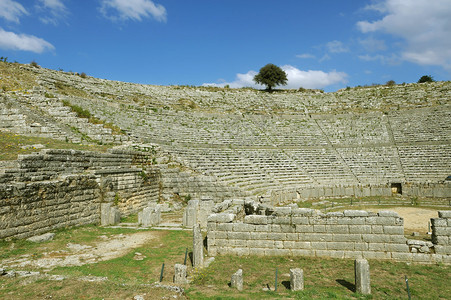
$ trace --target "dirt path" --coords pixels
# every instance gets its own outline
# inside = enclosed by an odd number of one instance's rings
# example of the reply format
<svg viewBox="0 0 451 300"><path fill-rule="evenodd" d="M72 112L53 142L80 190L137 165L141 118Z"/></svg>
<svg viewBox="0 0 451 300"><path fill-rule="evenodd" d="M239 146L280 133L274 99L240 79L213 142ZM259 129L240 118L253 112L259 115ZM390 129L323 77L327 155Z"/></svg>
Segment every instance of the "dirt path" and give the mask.
<svg viewBox="0 0 451 300"><path fill-rule="evenodd" d="M437 210L411 207L394 207L387 210L394 211L398 213L404 220L404 227L406 231L416 231L425 234L428 230L428 222L432 218L437 218L438 216ZM368 209L370 211L376 212L380 210Z"/></svg>
<svg viewBox="0 0 451 300"><path fill-rule="evenodd" d="M101 240L94 246L68 243L65 249L43 253L42 257L34 258L30 254L24 255L18 258L7 260L3 260L1 264L10 268L15 268L32 267L43 268L46 270L50 270L56 267L77 266L109 260L118 257L122 256L134 249L139 247L152 240L158 240L161 234L159 231L146 231L126 235L122 234L116 235L110 237L104 236L99 237Z"/></svg>

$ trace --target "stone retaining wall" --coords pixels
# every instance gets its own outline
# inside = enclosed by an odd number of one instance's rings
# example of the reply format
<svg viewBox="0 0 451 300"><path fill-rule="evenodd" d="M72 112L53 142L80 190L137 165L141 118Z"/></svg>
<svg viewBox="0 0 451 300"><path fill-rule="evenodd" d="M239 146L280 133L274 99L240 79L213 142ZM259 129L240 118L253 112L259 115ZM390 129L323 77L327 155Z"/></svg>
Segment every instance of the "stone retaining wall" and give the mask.
<svg viewBox="0 0 451 300"><path fill-rule="evenodd" d="M27 155L20 155L17 161L4 169L0 171L0 238L12 237L17 238L23 238L47 232L56 228L100 222L100 203L109 203L117 208L122 215L129 215L157 203L160 197L160 175L159 170L151 165L151 155L133 151L114 150L109 153L100 153L84 151L45 149L40 152Z"/></svg>
<svg viewBox="0 0 451 300"><path fill-rule="evenodd" d="M407 240L404 235L403 219L394 212L384 211L377 213L349 210L324 214L311 209L303 209L287 207L275 208L252 204L247 202L243 205L236 205L235 213L222 213L209 215L207 229L208 250L210 255L225 254L250 255L303 256L345 258L390 259L405 261L412 261L430 263L438 262L451 263L451 253L446 246L441 247L439 253L435 253L435 244L428 242ZM447 224L443 232L449 232L451 227ZM444 225L444 221L438 221L434 224ZM445 243L449 243L448 235Z"/></svg>
<svg viewBox="0 0 451 300"><path fill-rule="evenodd" d="M94 176L90 175L73 175L60 180L40 182L0 184L0 240L7 237L22 238L42 234L51 230L71 226L89 224L98 222L99 218L100 208L99 195L100 191Z"/></svg>
<svg viewBox="0 0 451 300"><path fill-rule="evenodd" d="M273 205L283 202L299 199L307 199L327 197L349 197L390 196L394 195L391 184L385 184L383 185L341 185L319 186L306 187L271 191L270 200ZM402 190L402 195L410 197L451 198L451 183L442 183L404 184L400 183Z"/></svg>

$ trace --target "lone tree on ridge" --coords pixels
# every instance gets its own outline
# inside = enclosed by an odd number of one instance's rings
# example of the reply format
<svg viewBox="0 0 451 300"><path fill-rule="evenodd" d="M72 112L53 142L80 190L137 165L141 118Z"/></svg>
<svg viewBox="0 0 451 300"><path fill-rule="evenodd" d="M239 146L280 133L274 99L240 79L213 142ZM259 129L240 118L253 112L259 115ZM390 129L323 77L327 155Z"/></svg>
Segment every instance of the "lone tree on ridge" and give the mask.
<svg viewBox="0 0 451 300"><path fill-rule="evenodd" d="M268 64L263 67L260 70L258 74L254 76L254 81L258 84L262 84L267 86L267 90L271 92L272 88L278 85L286 85L287 83L287 75L285 71L284 71L279 67L273 64Z"/></svg>
<svg viewBox="0 0 451 300"><path fill-rule="evenodd" d="M425 75L421 77L418 81L418 83L424 83L433 82L435 81L431 75Z"/></svg>

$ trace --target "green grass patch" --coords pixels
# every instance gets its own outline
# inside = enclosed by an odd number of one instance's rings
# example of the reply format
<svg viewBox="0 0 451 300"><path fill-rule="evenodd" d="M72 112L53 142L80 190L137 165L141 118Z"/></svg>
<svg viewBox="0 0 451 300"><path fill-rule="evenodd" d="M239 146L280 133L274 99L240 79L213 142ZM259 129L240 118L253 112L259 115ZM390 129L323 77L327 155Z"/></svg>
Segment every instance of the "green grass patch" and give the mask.
<svg viewBox="0 0 451 300"><path fill-rule="evenodd" d="M82 150L93 151L106 152L109 146L103 145L89 145L77 144L46 138L25 136L7 132L0 131L0 160L16 160L19 154L28 154L40 151L40 150L31 146L34 145L40 144L44 146L44 148L55 149L67 149ZM23 147L25 146L30 146L32 147Z"/></svg>
<svg viewBox="0 0 451 300"><path fill-rule="evenodd" d="M209 268L199 273L187 291L189 299L267 299L271 298L310 299L394 299L407 298L404 276L408 275L412 297L419 299L446 299L451 293L451 287L449 281L450 266L436 265L417 265L384 261L370 261L372 295L366 296L355 293L354 276L354 260L327 259L296 257L256 257L218 256ZM304 270L305 287L303 291L294 292L289 289L289 268L300 268ZM229 287L230 277L239 268L243 269L244 285L244 290L239 292ZM274 292L275 282L275 271L278 267L278 290ZM270 290L264 291L265 288Z"/></svg>

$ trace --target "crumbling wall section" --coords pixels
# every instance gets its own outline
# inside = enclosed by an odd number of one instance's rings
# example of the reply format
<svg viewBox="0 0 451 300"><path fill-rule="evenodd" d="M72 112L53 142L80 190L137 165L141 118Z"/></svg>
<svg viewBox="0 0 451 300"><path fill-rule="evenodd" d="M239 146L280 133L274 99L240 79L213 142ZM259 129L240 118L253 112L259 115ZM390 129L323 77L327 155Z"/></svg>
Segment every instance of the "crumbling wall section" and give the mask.
<svg viewBox="0 0 451 300"><path fill-rule="evenodd" d="M0 239L9 237L20 238L25 238L30 236L42 234L51 230L72 226L96 223L99 221L100 205L99 198L100 190L94 176L90 175L74 175L52 181L4 184L0 184Z"/></svg>
<svg viewBox="0 0 451 300"><path fill-rule="evenodd" d="M275 208L246 203L243 208L246 214L242 220L232 213L211 214L208 219L207 230L208 251L210 255L223 254L275 256L303 256L345 258L389 259L404 261L412 261L428 263L442 262L451 264L451 256L445 254L435 254L435 249L432 243L418 241L419 245L407 240L404 235L403 219L395 212L385 211L374 213L363 211L348 210L323 214L311 209L284 207ZM443 224L442 220L435 224Z"/></svg>

